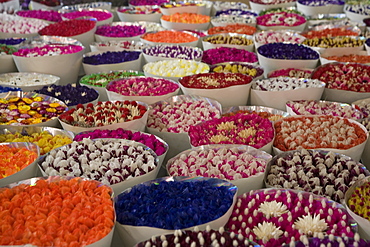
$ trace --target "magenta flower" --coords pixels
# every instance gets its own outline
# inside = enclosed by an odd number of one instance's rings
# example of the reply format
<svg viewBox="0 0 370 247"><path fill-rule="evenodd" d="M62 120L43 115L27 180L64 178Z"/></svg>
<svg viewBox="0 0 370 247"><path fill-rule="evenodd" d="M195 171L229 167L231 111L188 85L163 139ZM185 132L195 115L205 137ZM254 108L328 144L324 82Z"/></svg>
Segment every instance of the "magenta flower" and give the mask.
<svg viewBox="0 0 370 247"><path fill-rule="evenodd" d="M305 192L297 192L292 190L280 189L262 189L243 194L239 196L230 218L226 226L229 231L242 235L257 243L266 247L271 247L282 246L298 240L302 237L320 237L331 234L335 236L348 237L354 237L356 224L342 205L334 202L322 197Z"/></svg>
<svg viewBox="0 0 370 247"><path fill-rule="evenodd" d="M286 27L293 26L298 26L303 24L307 21L306 20L303 16L299 15L300 14L286 12L282 11L282 12L273 13L269 13L261 16L256 17L257 25L268 26L288 26Z"/></svg>
<svg viewBox="0 0 370 247"><path fill-rule="evenodd" d="M258 59L256 54L255 53L240 49L227 47L217 47L219 48L209 49L203 52L202 62L212 65L214 64L226 62L243 62L254 63L258 62Z"/></svg>
<svg viewBox="0 0 370 247"><path fill-rule="evenodd" d="M248 145L258 149L266 145L272 141L274 137L274 131L272 123L267 119L262 118L256 114L250 114L246 115L242 114L238 114L233 116L210 120L194 126L190 126L188 133L190 137L190 143L194 146L213 144L239 144Z"/></svg>
<svg viewBox="0 0 370 247"><path fill-rule="evenodd" d="M97 130L86 132L80 133L75 136L74 141L81 141L85 138L95 139L104 138L110 138L125 139L134 141L139 142L145 145L150 148L159 156L165 153L167 149L166 145L162 142L154 135L141 132L136 132L129 130L127 130L120 128L113 130Z"/></svg>
<svg viewBox="0 0 370 247"><path fill-rule="evenodd" d="M174 92L179 89L179 85L172 81L165 79L150 77L133 77L129 78L125 78L116 80L108 84L106 90L114 92L122 95L129 96L156 96L165 95Z"/></svg>
<svg viewBox="0 0 370 247"><path fill-rule="evenodd" d="M13 55L23 57L31 57L50 56L54 56L68 54L76 53L82 51L84 48L82 46L74 45L44 45L44 46L32 48L23 49L19 49L18 52L13 53Z"/></svg>

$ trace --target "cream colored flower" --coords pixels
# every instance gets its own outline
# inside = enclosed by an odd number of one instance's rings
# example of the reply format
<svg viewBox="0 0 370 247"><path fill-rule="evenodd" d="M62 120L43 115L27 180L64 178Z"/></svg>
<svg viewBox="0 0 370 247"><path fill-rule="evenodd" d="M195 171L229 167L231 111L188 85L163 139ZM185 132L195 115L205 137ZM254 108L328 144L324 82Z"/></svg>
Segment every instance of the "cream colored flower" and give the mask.
<svg viewBox="0 0 370 247"><path fill-rule="evenodd" d="M264 244L265 243L267 242L271 239L274 238L276 239L280 237L283 233L284 232L279 229L281 227L276 227L274 223L268 222L264 222L261 224L260 222L257 227L256 225L253 229L254 234L256 235L258 239L262 240Z"/></svg>
<svg viewBox="0 0 370 247"><path fill-rule="evenodd" d="M315 215L313 218L312 215L307 215L300 217L294 224L295 228L300 231L304 234L311 236L315 236L319 233L323 232L326 230L328 226L324 219L320 219L320 215Z"/></svg>
<svg viewBox="0 0 370 247"><path fill-rule="evenodd" d="M269 201L271 202L265 202L260 205L258 211L263 213L265 216L270 215L268 216L278 217L282 215L283 214L288 212L286 205L282 204L284 203L273 201Z"/></svg>

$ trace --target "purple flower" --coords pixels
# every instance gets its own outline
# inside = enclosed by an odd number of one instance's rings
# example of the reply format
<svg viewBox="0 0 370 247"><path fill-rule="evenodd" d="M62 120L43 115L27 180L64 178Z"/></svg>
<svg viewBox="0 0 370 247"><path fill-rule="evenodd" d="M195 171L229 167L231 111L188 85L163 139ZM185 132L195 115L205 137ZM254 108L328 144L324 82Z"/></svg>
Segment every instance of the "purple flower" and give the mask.
<svg viewBox="0 0 370 247"><path fill-rule="evenodd" d="M95 34L108 37L132 37L144 34L146 30L145 27L138 25L123 25L125 26L117 25L102 25L104 26L99 26L96 31Z"/></svg>
<svg viewBox="0 0 370 247"><path fill-rule="evenodd" d="M141 52L135 51L109 51L97 55L87 56L83 58L83 63L88 64L94 65L107 64L111 64L127 62L139 59Z"/></svg>
<svg viewBox="0 0 370 247"><path fill-rule="evenodd" d="M45 86L39 90L36 90L37 93L48 95L57 98L62 101L66 103L67 106L74 106L80 104L84 104L96 100L99 96L96 90L88 87L77 84L57 85L54 84L49 86Z"/></svg>
<svg viewBox="0 0 370 247"><path fill-rule="evenodd" d="M319 53L311 48L309 47L297 44L279 43L269 43L271 44L266 44L259 47L258 46L257 52L263 56L269 58L275 59L296 60L314 60L319 59Z"/></svg>

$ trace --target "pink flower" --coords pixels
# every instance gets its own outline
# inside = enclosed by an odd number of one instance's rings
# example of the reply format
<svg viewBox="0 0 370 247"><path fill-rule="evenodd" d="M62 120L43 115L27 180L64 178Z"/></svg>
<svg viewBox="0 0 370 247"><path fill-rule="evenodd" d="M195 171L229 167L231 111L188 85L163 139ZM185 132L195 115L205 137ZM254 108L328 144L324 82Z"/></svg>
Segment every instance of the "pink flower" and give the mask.
<svg viewBox="0 0 370 247"><path fill-rule="evenodd" d="M190 137L190 143L194 146L213 144L239 144L248 145L258 149L261 148L272 141L274 137L274 131L272 123L267 119L262 118L256 114L250 114L246 115L242 114L238 114L233 116L210 120L194 126L190 126L188 133Z"/></svg>

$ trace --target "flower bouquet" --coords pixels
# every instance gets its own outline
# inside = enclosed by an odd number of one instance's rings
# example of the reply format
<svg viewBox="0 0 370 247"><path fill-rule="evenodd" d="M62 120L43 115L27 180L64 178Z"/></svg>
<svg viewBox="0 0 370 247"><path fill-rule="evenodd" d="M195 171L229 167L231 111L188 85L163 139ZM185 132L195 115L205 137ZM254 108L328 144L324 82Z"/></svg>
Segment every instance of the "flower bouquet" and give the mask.
<svg viewBox="0 0 370 247"><path fill-rule="evenodd" d="M362 23L364 19L368 18L370 14L369 6L369 2L367 1L353 0L349 1L346 1L345 5L344 6L344 12L349 19L355 22L359 22Z"/></svg>
<svg viewBox="0 0 370 247"><path fill-rule="evenodd" d="M274 129L272 122L255 114L238 114L230 117L223 117L202 122L196 125L190 126L188 133L191 145L195 147L203 145L216 144L237 144L248 145L266 152L271 153L272 144L275 136Z"/></svg>
<svg viewBox="0 0 370 247"><path fill-rule="evenodd" d="M39 19L44 21L50 24L53 23L57 22L62 21L62 19L61 15L58 11L54 10L26 10L22 11L18 11L17 10L16 15L24 18L30 18Z"/></svg>
<svg viewBox="0 0 370 247"><path fill-rule="evenodd" d="M60 84L65 84L77 80L78 75L81 65L84 48L81 43L76 40L68 38L53 37L53 39L47 40L41 39L41 43L32 44L32 42L20 49L12 55L19 72L40 73L48 74L60 77Z"/></svg>
<svg viewBox="0 0 370 247"><path fill-rule="evenodd" d="M202 62L212 65L220 63L229 62L244 62L256 64L258 63L258 59L256 54L252 52L246 50L234 48L226 47L216 47L218 48L209 49L203 52Z"/></svg>
<svg viewBox="0 0 370 247"><path fill-rule="evenodd" d="M177 59L173 59L171 60L162 60L154 62L150 62L144 65L143 69L145 76L152 77L160 77L166 79L177 81L183 77L192 75L197 74L208 73L210 68L206 63L202 62L198 62L193 60Z"/></svg>
<svg viewBox="0 0 370 247"><path fill-rule="evenodd" d="M143 21L154 22L159 23L162 15L163 14L158 6L139 6L135 7L119 7L117 11L118 18L123 22L130 22Z"/></svg>
<svg viewBox="0 0 370 247"><path fill-rule="evenodd" d="M0 125L1 129L14 125L16 126L21 125L44 127L54 127L58 126L58 122L57 117L63 113L68 109L65 103L53 97L32 92L27 92L15 91L17 92L0 93L0 114L1 112Z"/></svg>
<svg viewBox="0 0 370 247"><path fill-rule="evenodd" d="M78 142L83 140L85 138L95 139L108 138L124 139L133 141L141 143L153 150L156 154L158 158L158 163L160 167L163 162L169 148L168 144L158 137L154 135L142 132L136 131L127 130L120 128L117 129L109 130L103 130L97 129L93 131L82 132L76 135L73 140Z"/></svg>
<svg viewBox="0 0 370 247"><path fill-rule="evenodd" d="M225 232L224 227L220 227L218 230L214 230L207 226L205 230L199 232L199 229L189 230L177 230L172 234L168 234L155 237L139 243L134 247L149 247L160 246L167 242L170 246L180 244L185 247L206 245L207 246L218 246L223 247L232 246L257 247L257 244L241 236L234 233Z"/></svg>
<svg viewBox="0 0 370 247"><path fill-rule="evenodd" d="M141 71L141 64L142 56L140 51L134 51L124 50L122 51L114 51L92 52L86 53L83 58L82 63L85 73L89 74L114 71L119 70L131 70Z"/></svg>
<svg viewBox="0 0 370 247"><path fill-rule="evenodd" d="M182 95L174 96L163 101L157 102L151 105L147 123L147 128L148 132L160 137L169 144L169 151L167 155L168 159L191 147L189 141L187 132L191 126L205 121L220 117L222 109L220 103L214 100L198 96Z"/></svg>
<svg viewBox="0 0 370 247"><path fill-rule="evenodd" d="M282 77L290 77L301 78L310 79L313 69L305 69L293 68L290 68L286 69L280 69L271 71L267 74L267 78Z"/></svg>
<svg viewBox="0 0 370 247"><path fill-rule="evenodd" d="M112 3L110 2L102 2L96 1L98 2L90 2L78 4L74 4L72 5L68 4L67 6L64 6L63 5L62 10L72 10L89 9L102 9L110 11L112 8Z"/></svg>
<svg viewBox="0 0 370 247"><path fill-rule="evenodd" d="M95 33L95 40L99 42L106 41L138 41L140 40L140 36L146 33L146 28L141 25L135 23L127 22L113 22L115 23L103 25L98 27Z"/></svg>
<svg viewBox="0 0 370 247"><path fill-rule="evenodd" d="M298 115L331 115L356 120L364 118L364 114L353 106L343 103L326 101L308 100L300 100L296 101L289 101L286 103L287 111L291 116Z"/></svg>
<svg viewBox="0 0 370 247"><path fill-rule="evenodd" d="M66 20L52 24L50 24L39 31L39 35L50 36L59 36L72 38L77 40L81 42L85 48L85 52L89 52L89 46L94 40L94 34L96 30L96 22L91 20L77 19L71 20ZM67 81L70 82L72 81Z"/></svg>
<svg viewBox="0 0 370 247"><path fill-rule="evenodd" d="M0 77L0 85L5 86L13 86L18 87L22 89L22 91L28 92L40 89L45 86L58 85L61 79L57 76L46 74L36 73L18 72L16 73L9 73L1 74Z"/></svg>
<svg viewBox="0 0 370 247"><path fill-rule="evenodd" d="M147 63L152 62L163 60L181 59L190 60L200 61L203 55L203 50L197 47L196 47L176 45L170 45L160 44L162 45L157 45L146 47L142 50L144 58Z"/></svg>
<svg viewBox="0 0 370 247"><path fill-rule="evenodd" d="M147 106L145 103L134 101L108 101L102 102L100 101L95 104L89 103L85 106L81 105L77 105L76 108L71 109L59 116L59 120L63 128L64 129L76 133L98 129L107 129L109 130L119 128L129 129L143 131L147 120L148 113Z"/></svg>
<svg viewBox="0 0 370 247"><path fill-rule="evenodd" d="M314 69L317 65L320 57L319 53L310 47L298 44L284 43L270 43L261 46L257 48L257 52L258 60L261 66L265 68L265 74L273 70L279 69L292 68L307 68Z"/></svg>
<svg viewBox="0 0 370 247"><path fill-rule="evenodd" d="M160 31L156 31L148 32L141 36L140 39L141 41L150 45L173 44L185 46L188 46L197 47L199 42L200 36L194 33L188 31L166 30L162 30Z"/></svg>
<svg viewBox="0 0 370 247"><path fill-rule="evenodd" d="M112 187L114 193L118 194L128 188L146 181L156 178L159 168L157 155L151 149L144 145L133 141L118 139L99 139L93 140L86 138L79 142L74 142L51 151L41 158L38 163L41 170L44 176L64 176L79 177L96 180ZM80 157L77 159L72 157Z"/></svg>
<svg viewBox="0 0 370 247"><path fill-rule="evenodd" d="M3 198L2 205L10 205L10 210L1 209L0 213L8 215L1 218L1 226L10 225L7 231L0 233L1 243L6 246L42 246L83 245L87 247L110 246L112 241L115 222L114 208L112 198L113 193L111 188L97 181L78 178L52 176L54 177L40 177L19 181L2 188L0 195ZM11 211L19 216L25 219L21 222L10 216ZM15 199L21 197L23 202L27 200L27 212L23 211L24 207L22 202ZM57 235L58 229L63 229L63 235L59 237ZM49 221L45 216L45 212L49 212L50 216ZM37 226L39 224L46 225L46 228ZM38 218L37 222L33 217ZM28 228L24 227L26 224Z"/></svg>
<svg viewBox="0 0 370 247"><path fill-rule="evenodd" d="M131 41L123 40L121 41L110 41L94 42L90 44L90 48L92 52L96 52L101 51L99 52L108 51L119 51L126 50L135 51L142 50L150 45L147 44L139 41Z"/></svg>
<svg viewBox="0 0 370 247"><path fill-rule="evenodd" d="M347 156L329 151L317 150L310 150L303 149L294 151L288 151L274 157L267 165L265 176L265 182L267 187L271 187L288 189L301 190L325 197L339 203L343 203L346 191L357 181L369 176L370 172L361 164Z"/></svg>
<svg viewBox="0 0 370 247"><path fill-rule="evenodd" d="M271 155L263 151L244 145L223 144L221 145L213 144L215 145L206 145L193 148L183 151L168 161L166 167L167 171L170 176L175 176L206 177L217 178L230 181L231 182L238 187L238 196L251 190L260 189L264 187L263 180L267 163L272 157Z"/></svg>
<svg viewBox="0 0 370 247"><path fill-rule="evenodd" d="M20 126L9 126L4 129L0 129L0 142L25 142L37 144L40 150L40 155L44 155L50 151L54 149L70 143L73 141L74 135L72 132L67 131L56 128L48 127L42 127Z"/></svg>
<svg viewBox="0 0 370 247"><path fill-rule="evenodd" d="M168 15L163 15L160 20L162 26L167 29L178 30L207 30L210 24L210 16L201 14L191 13L185 12L187 13L180 13L176 12L176 13Z"/></svg>
<svg viewBox="0 0 370 247"><path fill-rule="evenodd" d="M231 33L229 34L221 33L223 34L218 34L210 35L206 36L201 39L202 41L203 49L206 50L215 48L220 47L229 47L233 48L242 49L252 52L254 50L254 46L253 37L248 35L240 34L235 34Z"/></svg>
<svg viewBox="0 0 370 247"><path fill-rule="evenodd" d="M256 18L257 23L257 27L261 30L275 30L290 29L296 31L303 31L305 28L306 24L306 20L304 16L300 14L289 11L284 11L282 8L281 10L276 12L274 11L270 13L264 13Z"/></svg>
<svg viewBox="0 0 370 247"><path fill-rule="evenodd" d="M21 38L25 38L37 36L37 33L42 29L48 25L46 22L41 20L35 19L30 20L22 18L17 16L5 14L1 13L3 14L0 14L0 39L12 38L16 37Z"/></svg>
<svg viewBox="0 0 370 247"><path fill-rule="evenodd" d="M107 85L106 89L109 100L135 100L143 102L148 104L152 104L159 101L164 100L170 97L177 95L181 87L174 81L153 77L137 77L123 78L112 81Z"/></svg>
<svg viewBox="0 0 370 247"><path fill-rule="evenodd" d="M99 26L112 23L113 19L113 14L107 10L97 9L81 9L77 10L62 10L61 16L63 20L69 20L87 17L88 18L95 18L96 20L96 25Z"/></svg>
<svg viewBox="0 0 370 247"><path fill-rule="evenodd" d="M256 23L256 21L255 17L251 16L245 16L225 15L220 15L222 16L212 17L211 18L211 23L213 27L224 26L236 24L249 25L255 27Z"/></svg>
<svg viewBox="0 0 370 247"><path fill-rule="evenodd" d="M355 161L359 161L368 138L368 132L365 127L356 121L335 116L325 115L309 115L305 116L295 116L284 118L274 123L275 130L274 151L276 155L282 152L305 148L306 149L317 149L336 152L349 156Z"/></svg>
<svg viewBox="0 0 370 247"><path fill-rule="evenodd" d="M320 60L321 65L323 65L329 63L337 62L348 63L359 63L363 64L370 65L370 57L367 52L368 51L361 51L355 52L351 54L345 55L333 55L327 54L325 51L321 53Z"/></svg>
<svg viewBox="0 0 370 247"><path fill-rule="evenodd" d="M45 86L38 90L35 90L35 92L51 96L61 100L69 107L69 109L73 108L80 104L86 105L90 103L94 104L97 103L99 99L99 95L97 91L89 87L78 84L68 84L66 85L55 85Z"/></svg>
<svg viewBox="0 0 370 247"><path fill-rule="evenodd" d="M256 114L263 118L265 118L273 122L274 122L285 117L287 117L291 115L287 112L283 111L272 108L260 106L235 106L233 107L225 108L224 107L222 116L228 117L229 116L233 116L239 114Z"/></svg>
<svg viewBox="0 0 370 247"><path fill-rule="evenodd" d="M209 36L210 35L224 33L235 33L248 35L252 35L257 31L256 27L251 25L243 24L235 23L237 24L231 24L224 26L216 26L212 27L207 31Z"/></svg>
<svg viewBox="0 0 370 247"><path fill-rule="evenodd" d="M284 8L295 7L296 1L297 0L253 0L249 2L252 10L257 12L258 13L265 10L279 8Z"/></svg>
<svg viewBox="0 0 370 247"><path fill-rule="evenodd" d="M256 17L259 15L254 11L250 10L249 8L238 7L236 8L231 8L218 10L215 14L216 18L218 16L228 15L239 16L249 16Z"/></svg>
<svg viewBox="0 0 370 247"><path fill-rule="evenodd" d="M259 80L252 82L251 93L250 97L252 106L253 105L265 106L275 108L281 110L286 110L286 102L292 100L320 100L326 84L316 79L315 80L311 79L284 77L274 77L272 78Z"/></svg>
<svg viewBox="0 0 370 247"><path fill-rule="evenodd" d="M339 63L335 62L319 66L313 71L312 76L313 79L317 79L325 82L326 86L323 96L326 100L331 101L343 102L347 103L351 103L357 100L368 98L370 97L370 88L367 82L369 80L370 72L370 66L362 64L354 63Z"/></svg>
<svg viewBox="0 0 370 247"><path fill-rule="evenodd" d="M129 71L121 70L117 70L119 71L114 71L98 73L95 73L88 75L83 76L80 80L79 83L85 85L98 91L99 95L99 99L102 101L108 101L108 98L105 87L107 86L109 82L114 80L116 79L129 77L134 76L142 76L145 74L141 72L128 70Z"/></svg>
<svg viewBox="0 0 370 247"><path fill-rule="evenodd" d="M350 187L347 191L345 195L345 204L350 215L355 219L358 224L359 228L359 232L362 238L369 240L370 238L370 233L369 229L370 225L368 211L367 206L368 202L367 201L369 186L369 177L366 177L360 180L359 180Z"/></svg>
<svg viewBox="0 0 370 247"><path fill-rule="evenodd" d="M176 230L190 230L197 229L201 230L210 229L218 229L225 224L230 216L233 207L236 200L237 191L237 187L231 183L224 180L214 178L192 177L163 177L137 185L115 197L115 206L118 224L116 226L124 245L131 246L148 239L154 235L158 236L172 233ZM140 195L141 200L137 200L137 195Z"/></svg>
<svg viewBox="0 0 370 247"><path fill-rule="evenodd" d="M210 68L210 72L223 73L239 73L250 76L254 79L262 79L264 71L263 67L249 63L243 62L227 62L223 63L220 63L211 65Z"/></svg>
<svg viewBox="0 0 370 247"><path fill-rule="evenodd" d="M210 16L210 8L212 4L212 2L204 1L197 1L189 2L183 1L185 2L180 2L164 3L160 5L160 10L163 15L170 15L178 13L190 13L206 15Z"/></svg>
<svg viewBox="0 0 370 247"><path fill-rule="evenodd" d="M1 160L0 177L0 186L3 187L6 185L13 183L36 176L38 170L37 166L37 162L39 158L40 153L40 149L37 145L33 143L23 142L9 142L7 143L0 143L0 150L2 154L0 160Z"/></svg>
<svg viewBox="0 0 370 247"><path fill-rule="evenodd" d="M366 38L364 37L342 36L337 37L321 38L309 38L303 41L302 44L308 46L317 51L321 53L325 53L327 55L349 55L358 52L362 51L364 49L364 45Z"/></svg>
<svg viewBox="0 0 370 247"><path fill-rule="evenodd" d="M218 101L223 107L230 106L246 105L248 101L252 78L251 76L240 74L242 73L202 73L189 76L182 77L179 81L180 86L182 91L185 95L196 95L214 99Z"/></svg>
<svg viewBox="0 0 370 247"><path fill-rule="evenodd" d="M129 6L134 6L132 7L141 6L159 6L164 3L169 3L169 1L167 0L130 0L129 2Z"/></svg>
<svg viewBox="0 0 370 247"><path fill-rule="evenodd" d="M297 10L303 13L303 14L307 16L311 16L319 14L332 14L343 13L343 9L345 2L346 1L340 0L298 0L297 3Z"/></svg>
<svg viewBox="0 0 370 247"><path fill-rule="evenodd" d="M253 37L254 43L256 48L260 47L262 45L272 43L286 43L301 44L306 38L297 32L292 30L269 30L265 31L261 31L254 34Z"/></svg>
<svg viewBox="0 0 370 247"><path fill-rule="evenodd" d="M305 192L285 189L278 189L272 188L253 191L244 194L238 197L236 205L226 226L226 230L236 233L240 233L245 237L259 244L267 247L280 246L299 240L302 236L313 237L322 237L329 234L342 237L354 237L357 230L357 224L342 205L320 196Z"/></svg>
<svg viewBox="0 0 370 247"><path fill-rule="evenodd" d="M315 25L311 28L301 33L301 35L308 39L319 38L328 38L332 37L349 36L360 36L361 34L361 30L359 27L351 25L349 23L345 25L339 24L341 23L335 24L328 23L326 24L319 24Z"/></svg>

